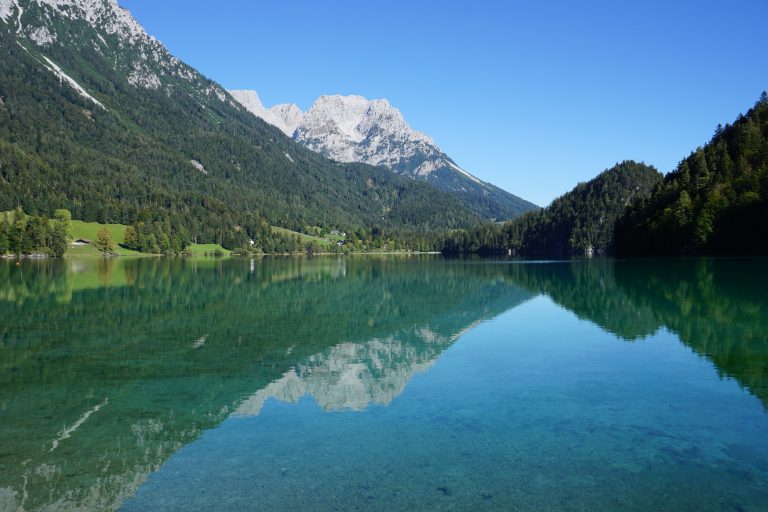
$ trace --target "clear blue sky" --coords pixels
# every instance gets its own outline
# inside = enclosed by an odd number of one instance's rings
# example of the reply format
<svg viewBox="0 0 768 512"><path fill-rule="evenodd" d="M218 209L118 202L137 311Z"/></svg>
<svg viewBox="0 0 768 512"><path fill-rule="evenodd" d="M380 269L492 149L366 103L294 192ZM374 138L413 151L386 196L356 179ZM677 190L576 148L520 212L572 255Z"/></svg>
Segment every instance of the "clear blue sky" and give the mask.
<svg viewBox="0 0 768 512"><path fill-rule="evenodd" d="M177 56L227 88L257 89L265 105L292 101L306 110L320 94L358 94L371 98L388 97L413 127L430 135L458 164L480 177L542 206L621 159L643 160L667 173L692 150L710 140L717 124L730 122L751 106L768 86L768 0L701 1L485 1L233 0L216 2L193 0L118 0Z"/></svg>

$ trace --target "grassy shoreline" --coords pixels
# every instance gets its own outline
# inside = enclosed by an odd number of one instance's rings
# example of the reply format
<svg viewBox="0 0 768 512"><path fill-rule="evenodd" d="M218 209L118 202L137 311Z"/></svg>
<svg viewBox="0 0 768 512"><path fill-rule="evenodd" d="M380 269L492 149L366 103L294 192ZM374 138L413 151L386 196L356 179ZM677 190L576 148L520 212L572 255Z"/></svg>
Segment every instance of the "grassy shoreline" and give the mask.
<svg viewBox="0 0 768 512"><path fill-rule="evenodd" d="M161 254L145 253L129 249L124 247L127 225L113 223L105 224L80 220L71 220L71 227L72 240L63 258L100 258L123 257L135 258L154 257L162 256ZM317 250L310 256L352 255L418 255L441 254L437 252L426 252L402 250L388 251L383 250L336 252L332 251L343 238L340 234L330 235L326 238L306 234L279 227L272 226L272 231L281 235L298 237L302 242L313 244ZM219 244L210 243L206 244L191 244L182 257L203 258L216 258L236 256L235 252L225 248ZM115 253L110 255L101 253L93 244L101 229L107 229L116 245ZM243 254L244 257L284 256L309 256L304 250L291 253L257 253ZM52 256L40 253L21 255L22 259L46 259ZM16 254L0 254L1 259L19 259Z"/></svg>

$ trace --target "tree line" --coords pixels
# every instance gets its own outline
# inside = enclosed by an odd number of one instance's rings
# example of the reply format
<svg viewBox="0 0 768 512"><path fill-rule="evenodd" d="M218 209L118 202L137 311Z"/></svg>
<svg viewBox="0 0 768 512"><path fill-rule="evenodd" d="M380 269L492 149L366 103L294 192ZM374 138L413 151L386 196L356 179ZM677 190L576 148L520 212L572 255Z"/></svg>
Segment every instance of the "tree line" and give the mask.
<svg viewBox="0 0 768 512"><path fill-rule="evenodd" d="M37 214L27 215L22 209L18 207L12 211L0 213L0 255L6 254L27 255L36 254L59 257L63 256L67 250L71 235L71 215L69 211L64 209L56 210L52 220Z"/></svg>
<svg viewBox="0 0 768 512"><path fill-rule="evenodd" d="M694 151L658 184L652 195L632 204L616 227L617 255L630 256L768 254L768 94L764 91L756 104L744 115L740 115L732 125L718 126L710 142Z"/></svg>
<svg viewBox="0 0 768 512"><path fill-rule="evenodd" d="M588 182L579 184L571 191L556 199L546 208L528 213L503 224L485 224L469 230L456 230L445 238L441 252L448 254L513 255L531 258L568 258L576 256L608 255L613 249L614 226L627 204L636 199L649 196L652 189L661 179L661 174L653 167L632 161L624 161L603 172Z"/></svg>
<svg viewBox="0 0 768 512"><path fill-rule="evenodd" d="M3 49L0 75L0 212L17 206L51 217L56 208L67 208L77 220L128 225L144 222L147 236L136 245L151 250L184 247L185 231L195 243L216 243L231 249L246 246L260 229L261 221L295 230L309 224L337 230L348 226L428 233L445 228L471 227L481 219L450 195L379 167L333 162L302 147L226 99L200 94L213 84L201 78L192 84L180 79L174 87L187 92L171 94L133 87L111 59L85 44L75 52L68 44L53 45L46 55L109 107L104 111L65 85L40 64L39 50L0 26L0 45ZM264 241L266 249L284 242L279 239ZM92 37L98 43L96 34L82 33L77 38ZM169 237L166 245L160 231ZM191 162L202 164L203 172Z"/></svg>
<svg viewBox="0 0 768 512"><path fill-rule="evenodd" d="M514 255L532 258L568 258L576 256L607 255L626 257L696 255L733 255L768 254L768 93L763 92L753 108L738 117L732 125L718 126L710 142L698 148L678 164L677 169L662 177L653 167L630 161L622 162L557 199L548 207L522 216L504 224L483 225L470 229L455 230L445 238L442 251L449 254Z"/></svg>

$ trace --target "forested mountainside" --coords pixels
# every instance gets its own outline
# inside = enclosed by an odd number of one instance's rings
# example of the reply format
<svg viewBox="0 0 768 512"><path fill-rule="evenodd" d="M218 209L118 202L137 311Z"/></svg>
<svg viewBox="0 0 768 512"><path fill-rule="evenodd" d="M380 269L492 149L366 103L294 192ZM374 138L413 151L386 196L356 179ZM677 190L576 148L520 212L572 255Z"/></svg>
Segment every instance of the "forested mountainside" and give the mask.
<svg viewBox="0 0 768 512"><path fill-rule="evenodd" d="M456 230L444 243L444 253L514 254L534 258L563 258L588 255L613 255L625 257L699 255L743 255L768 253L768 93L764 92L753 108L730 125L718 126L710 142L694 151L663 179L655 169L635 162L624 162L559 198L543 210L527 214L502 226L482 225L470 230Z"/></svg>
<svg viewBox="0 0 768 512"><path fill-rule="evenodd" d="M656 184L662 179L662 175L651 166L626 160L603 172L588 182L579 184L571 191L556 199L547 208L529 213L502 225L483 225L473 229L457 231L451 234L445 242L443 252L451 254L477 253L482 254L511 254L533 258L564 258L589 255L604 255L612 252L614 226L626 207L636 200L648 197Z"/></svg>
<svg viewBox="0 0 768 512"><path fill-rule="evenodd" d="M385 99L370 100L361 96L324 95L317 99L309 110L303 112L296 104L279 104L265 109L256 91L251 90L232 90L231 94L248 110L269 123L280 128L284 133L303 145L325 156L341 162L357 162L383 166L398 174L428 183L454 196L475 213L487 219L499 221L507 220L538 207L534 204L480 179L464 170L439 148L431 137L415 130L407 123L401 112Z"/></svg>
<svg viewBox="0 0 768 512"><path fill-rule="evenodd" d="M719 126L710 142L687 157L656 188L651 196L632 205L618 224L616 232L617 255L629 256L768 254L768 95L764 91L755 106L731 125Z"/></svg>
<svg viewBox="0 0 768 512"><path fill-rule="evenodd" d="M383 169L360 164L340 164L304 148L242 108L221 87L169 54L163 45L151 36L113 0L0 0L0 212L20 206L27 212L51 216L56 209L66 208L78 219L130 224L138 220L161 222L187 231L200 242L240 244L266 222L287 227L313 225L342 228L362 227L421 232L475 225L480 218L449 195Z"/></svg>

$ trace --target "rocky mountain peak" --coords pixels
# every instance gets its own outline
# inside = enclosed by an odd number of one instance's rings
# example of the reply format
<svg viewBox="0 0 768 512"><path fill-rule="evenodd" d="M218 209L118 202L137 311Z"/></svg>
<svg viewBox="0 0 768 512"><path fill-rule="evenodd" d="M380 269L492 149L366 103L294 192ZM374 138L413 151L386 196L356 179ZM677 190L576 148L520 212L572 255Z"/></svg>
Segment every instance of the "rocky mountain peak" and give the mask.
<svg viewBox="0 0 768 512"><path fill-rule="evenodd" d="M496 220L510 218L517 214L533 209L534 205L477 178L460 167L437 146L431 137L413 129L406 121L401 112L386 99L370 100L360 95L324 95L319 97L307 112L303 112L294 104L276 105L268 109L263 106L255 91L230 91L234 98L248 110L268 123L278 127L287 135L308 148L329 158L342 162L357 162L386 167L397 173L430 183L437 188L457 195L468 206L481 215Z"/></svg>
<svg viewBox="0 0 768 512"><path fill-rule="evenodd" d="M169 53L161 42L149 34L127 9L122 8L115 0L0 0L0 20L11 26L19 37L33 43L45 52L55 45L59 47L72 46L80 50L88 46L114 65L117 70L122 71L129 84L135 87L155 90L172 88L171 83L177 78L199 86L200 97L215 97L220 101L229 101L224 90L211 84L191 68ZM82 31L83 23L87 24L91 30Z"/></svg>
<svg viewBox="0 0 768 512"><path fill-rule="evenodd" d="M303 119L304 114L298 106L292 103L280 104L275 105L268 109L264 107L257 92L253 90L230 90L229 92L242 106L255 115L268 123L277 127L291 138Z"/></svg>
<svg viewBox="0 0 768 512"><path fill-rule="evenodd" d="M109 34L119 35L122 39L134 42L142 40L155 40L144 29L132 15L129 11L119 6L116 0L0 0L0 18L7 22L14 12L16 17L15 23L19 33L27 32L23 24L26 20L24 16L25 11L48 8L64 18L71 20L83 20L95 27L103 29ZM44 19L50 21L50 15L44 15Z"/></svg>

